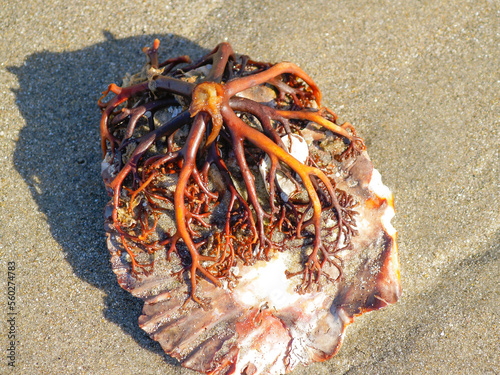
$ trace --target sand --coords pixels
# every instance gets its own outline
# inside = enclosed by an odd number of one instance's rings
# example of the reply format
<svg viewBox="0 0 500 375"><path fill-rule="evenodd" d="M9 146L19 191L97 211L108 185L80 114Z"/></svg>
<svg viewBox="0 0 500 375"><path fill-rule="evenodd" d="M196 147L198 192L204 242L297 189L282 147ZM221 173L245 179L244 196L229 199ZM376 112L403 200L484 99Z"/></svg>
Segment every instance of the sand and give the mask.
<svg viewBox="0 0 500 375"><path fill-rule="evenodd" d="M138 70L145 60L140 49L159 37L162 57L190 54L195 59L222 41L229 41L236 51L264 61L293 61L311 75L323 92L323 102L344 120L352 122L366 142L372 160L395 195L397 215L392 222L398 231L403 294L398 304L358 318L348 331L341 351L330 361L296 369L292 374L500 374L499 306L500 248L500 38L499 3L495 1L405 2L364 1L213 2L205 1L140 1L64 2L5 1L0 8L0 234L0 346L0 373L27 374L192 374L172 360L136 325L142 304L119 287L110 267L103 231L103 208L108 199L100 179L99 112L95 102L110 82L120 83L125 73ZM9 333L15 333L15 367L8 366ZM8 310L8 276L15 285L15 310ZM8 274L9 262L15 262L15 274Z"/></svg>

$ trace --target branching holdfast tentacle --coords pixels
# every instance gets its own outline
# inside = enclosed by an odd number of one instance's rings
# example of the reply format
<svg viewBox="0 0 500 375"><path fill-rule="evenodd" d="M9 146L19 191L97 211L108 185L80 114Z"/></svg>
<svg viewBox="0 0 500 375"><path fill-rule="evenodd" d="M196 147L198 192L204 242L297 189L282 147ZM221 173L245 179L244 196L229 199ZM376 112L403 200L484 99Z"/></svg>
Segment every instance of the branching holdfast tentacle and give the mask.
<svg viewBox="0 0 500 375"><path fill-rule="evenodd" d="M326 164L350 158L354 160L366 148L351 124L337 125L337 115L321 105L321 92L311 77L293 63L260 63L235 54L228 43L221 44L199 61L191 64L188 57L182 56L160 63L160 43L156 39L152 47L143 49L149 59L144 72L135 76L130 86L110 85L98 102L101 112L101 143L108 172L106 183L113 197L111 223L129 255L131 271L138 279L155 267L142 253L150 255L164 249L168 261L174 253L184 266L180 272L189 280L189 300L204 304L197 292L198 280L204 279L218 287L238 281L230 272L234 266L270 260L275 252L302 253L302 270L297 272L286 271L289 277L302 276L296 291L306 293L337 281L343 274L337 252L349 249L349 243L356 232L356 202L340 186ZM286 146L283 137L304 137L311 124L320 132L329 134L329 141L341 145L333 151L324 151L318 141L309 141L310 157L300 158ZM271 162L269 171L264 176L259 173L259 163L267 156ZM293 182L294 192L285 196L283 188L285 179Z"/></svg>

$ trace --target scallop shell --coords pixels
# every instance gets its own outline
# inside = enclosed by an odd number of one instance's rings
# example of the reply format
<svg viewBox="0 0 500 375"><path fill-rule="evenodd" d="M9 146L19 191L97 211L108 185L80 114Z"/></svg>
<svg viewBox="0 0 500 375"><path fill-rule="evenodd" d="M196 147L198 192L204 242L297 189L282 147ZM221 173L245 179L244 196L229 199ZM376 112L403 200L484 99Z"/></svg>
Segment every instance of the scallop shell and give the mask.
<svg viewBox="0 0 500 375"><path fill-rule="evenodd" d="M309 148L307 143L303 137L297 134L292 134L281 137L281 139L286 148L286 151L296 159L302 163L305 163L309 157ZM288 200L290 195L294 193L297 189L296 185L291 179L286 177L281 171L277 171L276 179L278 184L282 191L281 193L281 197L286 203ZM271 161L267 154L259 164L259 170L263 180L267 182Z"/></svg>
<svg viewBox="0 0 500 375"><path fill-rule="evenodd" d="M197 294L204 304L189 302L190 288L187 277L182 271L185 266L177 252L168 255L166 247L154 253L155 266L151 272L134 272L124 241L112 223L113 201L105 209L107 240L113 270L121 287L145 302L139 321L140 327L159 343L167 354L179 360L182 366L204 373L217 374L283 374L292 371L295 367L329 359L336 354L342 343L346 327L359 315L395 303L401 294L396 236L396 232L391 223L394 213L392 192L382 183L380 174L373 166L367 153L363 152L341 161L331 159L331 173L336 176L336 187L356 200L356 232L351 238L350 245L335 255L342 264L342 276L334 266L326 264L325 269L333 279L340 275L339 280L307 293L298 292L300 281L297 277L287 277L287 272L301 271L304 255L299 251L273 251L268 260L259 260L251 264L236 262L220 288L202 277L197 280ZM287 152L303 163L314 153L332 153L333 142L326 142L332 137L324 132L319 135L313 122L303 130L303 135L290 134L280 138ZM120 162L113 158L109 150L102 164L102 175L107 187L120 170ZM277 183L281 188L283 202L296 192L297 185L283 174L277 174ZM275 100L268 95L269 87L261 86L264 92L254 89L244 92L240 97L255 98L260 103ZM258 164L262 178L261 185L266 187L270 161L264 157ZM217 175L210 174L212 187L220 185ZM175 226L175 220L167 217L162 226ZM175 175L170 183L175 187Z"/></svg>
<svg viewBox="0 0 500 375"><path fill-rule="evenodd" d="M159 342L166 353L180 361L184 367L206 373L237 374L281 374L289 372L298 365L327 360L337 353L343 340L345 329L357 315L384 307L397 301L401 293L395 228L390 224L394 214L392 193L381 181L380 173L374 169L367 153L362 153L350 169L350 174L341 187L359 199L358 207L359 213L358 235L353 238L351 250L344 252L342 260L346 266L342 281L332 289L303 294L295 293L297 280L285 278L285 270L293 260L287 252L277 252L269 262L260 261L251 266L240 266L238 270L239 282L234 288L219 288L203 279L198 282L200 294L210 298L210 309L193 304L184 305L188 291L187 283L179 281L175 274L181 267L179 258L169 262L163 261L165 254L157 254L154 274L138 278L131 273L130 263L122 255L123 247L108 219L107 238L112 267L122 287L145 302L139 324L154 340ZM104 176L111 172L109 167L104 166Z"/></svg>

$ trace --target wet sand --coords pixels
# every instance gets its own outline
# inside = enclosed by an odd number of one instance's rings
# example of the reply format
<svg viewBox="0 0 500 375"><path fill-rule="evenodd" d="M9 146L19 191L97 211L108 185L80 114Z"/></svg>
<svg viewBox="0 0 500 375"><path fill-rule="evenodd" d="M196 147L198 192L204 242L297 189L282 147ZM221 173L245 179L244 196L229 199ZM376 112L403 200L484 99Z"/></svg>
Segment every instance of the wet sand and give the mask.
<svg viewBox="0 0 500 375"><path fill-rule="evenodd" d="M96 3L85 1L73 4L51 1L8 2L0 8L0 121L0 227L1 343L0 374L196 374L177 365L136 325L142 304L119 287L110 266L104 237L102 212L107 199L100 176L99 112L95 102L110 82L120 83L125 73L137 71L145 61L141 49L159 37L162 57L189 54L196 59L221 41L230 41L235 51L263 61L294 61L314 79L323 93L323 103L357 128L375 165L395 195L397 215L393 221L398 233L403 294L398 304L360 317L349 328L340 353L330 361L296 369L292 374L500 374L499 282L500 278L500 67L499 5L496 1L406 2L345 1L325 2L239 2L231 6L221 1L163 2L159 1L127 2L121 0ZM15 312L15 368L9 367L4 349L9 347L10 312ZM15 262L15 310L8 310L8 262Z"/></svg>

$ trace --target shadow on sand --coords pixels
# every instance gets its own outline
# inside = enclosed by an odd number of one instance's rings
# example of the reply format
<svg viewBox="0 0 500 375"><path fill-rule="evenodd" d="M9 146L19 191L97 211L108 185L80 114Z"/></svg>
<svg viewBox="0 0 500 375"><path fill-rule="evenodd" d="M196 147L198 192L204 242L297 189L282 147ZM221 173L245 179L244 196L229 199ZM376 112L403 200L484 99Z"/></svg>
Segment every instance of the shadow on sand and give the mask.
<svg viewBox="0 0 500 375"><path fill-rule="evenodd" d="M7 69L18 77L19 89L15 92L18 106L27 124L21 131L14 156L16 169L28 184L35 200L47 219L53 236L60 245L76 276L88 283L104 291L105 318L118 325L143 347L157 353L163 353L161 347L147 336L139 327L137 321L142 309L142 302L120 288L111 269L103 228L103 209L108 200L100 175L101 156L99 126L100 113L96 102L110 82L121 84L121 78L128 72L135 73L146 62L141 48L151 44L156 37L161 40L160 57L165 58L188 54L195 60L208 52L188 40L172 34L139 36L123 39L117 39L105 32L106 41L81 50L59 53L45 51L29 56L22 66ZM165 355L166 362L177 364L175 360Z"/></svg>

